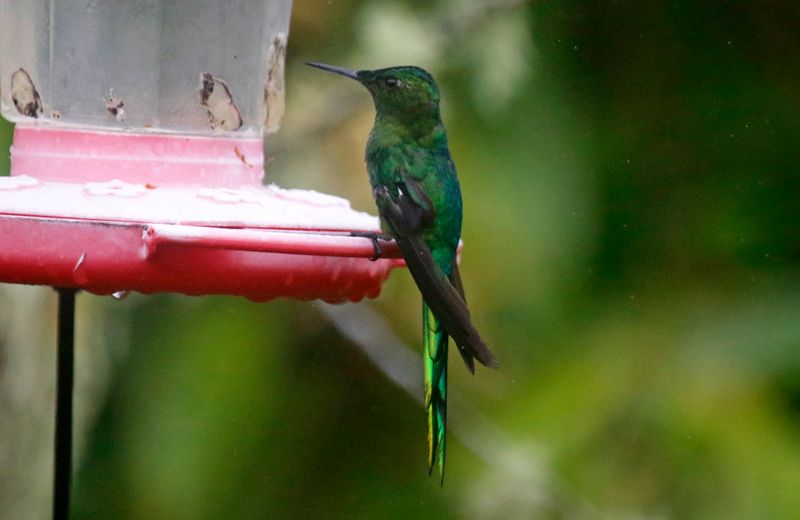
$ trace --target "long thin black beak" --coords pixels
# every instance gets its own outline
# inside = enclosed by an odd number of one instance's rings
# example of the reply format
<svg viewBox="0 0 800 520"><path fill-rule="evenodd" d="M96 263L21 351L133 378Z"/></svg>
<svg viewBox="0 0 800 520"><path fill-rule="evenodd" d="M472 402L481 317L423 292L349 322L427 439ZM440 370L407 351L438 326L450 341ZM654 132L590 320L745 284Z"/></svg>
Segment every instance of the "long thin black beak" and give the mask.
<svg viewBox="0 0 800 520"><path fill-rule="evenodd" d="M320 63L310 62L305 63L312 67L331 72L336 73L348 77L352 79L358 80L358 76L356 71L339 67L334 66Z"/></svg>

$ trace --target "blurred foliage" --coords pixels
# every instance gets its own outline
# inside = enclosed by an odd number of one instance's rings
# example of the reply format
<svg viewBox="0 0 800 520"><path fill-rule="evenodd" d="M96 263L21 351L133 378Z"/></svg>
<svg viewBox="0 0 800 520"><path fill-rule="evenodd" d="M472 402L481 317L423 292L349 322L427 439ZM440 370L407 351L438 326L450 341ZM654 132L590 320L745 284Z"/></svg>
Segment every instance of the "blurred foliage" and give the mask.
<svg viewBox="0 0 800 520"><path fill-rule="evenodd" d="M9 175L10 163L8 150L9 150L11 142L11 138L13 127L9 122L2 118L0 118L0 150L3 150L3 153L0 153L0 176L5 176Z"/></svg>
<svg viewBox="0 0 800 520"><path fill-rule="evenodd" d="M308 59L364 69L410 62L430 69L440 81L446 123L465 198L463 274L474 318L501 358L501 369L469 375L454 361L451 386L488 415L512 439L504 451L483 456L452 439L444 488L424 470L424 415L416 403L391 383L309 303L281 301L260 305L237 299L134 295L121 302L93 298L91 304L125 316L131 331L127 358L117 363L106 403L87 441L77 478L75 518L597 518L800 518L800 174L800 68L800 7L788 2L538 2L445 0L433 2L307 0L295 2L287 66L287 115L281 133L267 143L269 182L345 195L356 208L374 212L362 157L373 114L369 96L356 85L302 66ZM407 273L396 272L375 304L410 345L419 340L418 295Z"/></svg>

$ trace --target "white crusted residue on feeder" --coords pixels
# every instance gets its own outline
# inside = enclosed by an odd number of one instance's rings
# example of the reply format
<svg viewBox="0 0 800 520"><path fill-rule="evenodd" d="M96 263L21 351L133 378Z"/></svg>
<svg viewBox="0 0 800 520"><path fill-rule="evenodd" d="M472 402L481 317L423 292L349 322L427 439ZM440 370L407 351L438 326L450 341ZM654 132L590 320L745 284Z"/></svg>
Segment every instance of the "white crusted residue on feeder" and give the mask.
<svg viewBox="0 0 800 520"><path fill-rule="evenodd" d="M312 190L288 189L281 188L274 184L270 184L266 188L276 196L276 197L291 201L294 201L317 206L336 206L350 208L350 202L346 199L340 197L322 193Z"/></svg>
<svg viewBox="0 0 800 520"><path fill-rule="evenodd" d="M123 222L189 224L223 227L248 227L264 229L280 229L344 231L356 230L371 231L378 230L378 218L370 214L353 210L346 199L313 191L280 188L276 186L244 186L237 188L208 188L130 183L119 180L100 182L72 183L52 181L42 182L30 176L0 178L0 207L3 213L35 216ZM27 194L17 192L23 188Z"/></svg>
<svg viewBox="0 0 800 520"><path fill-rule="evenodd" d="M84 184L83 190L87 195L102 196L109 195L123 197L135 197L143 195L147 193L147 189L144 185L127 183L121 180L116 179L106 182L89 182Z"/></svg>
<svg viewBox="0 0 800 520"><path fill-rule="evenodd" d="M234 204L235 203L260 203L256 191L252 190L225 188L202 188L197 190L197 197L208 199L218 202Z"/></svg>
<svg viewBox="0 0 800 520"><path fill-rule="evenodd" d="M8 191L29 188L39 185L41 183L36 179L27 175L19 175L21 176L5 177L0 177L0 190Z"/></svg>

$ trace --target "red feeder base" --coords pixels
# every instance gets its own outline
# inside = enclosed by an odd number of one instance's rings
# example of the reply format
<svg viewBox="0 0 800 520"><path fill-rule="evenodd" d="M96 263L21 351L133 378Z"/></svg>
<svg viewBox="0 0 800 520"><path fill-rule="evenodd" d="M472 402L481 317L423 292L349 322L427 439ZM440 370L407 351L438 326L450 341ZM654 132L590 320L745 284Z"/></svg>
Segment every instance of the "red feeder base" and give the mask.
<svg viewBox="0 0 800 520"><path fill-rule="evenodd" d="M96 167L106 169L115 163L104 153L87 154L89 164L82 159L64 162L64 171L45 168L38 159L52 152L60 158L70 149L63 144L88 140L98 147L109 146L119 155L120 135L17 126L12 151L12 177L0 177L0 282L72 287L103 295L132 290L144 293L177 292L192 295L219 294L241 295L259 301L283 296L307 300L319 298L329 302L353 301L376 296L392 268L403 264L394 242L381 243L385 257L372 263L372 240L350 236L350 232L376 232L378 228L377 218L351 209L347 200L313 192L249 184L210 186L185 177L193 170L176 166L156 167L165 149L171 154L167 161L175 160L181 147L213 153L217 163L224 163L227 178L247 182L261 179L252 170L261 146L236 140L174 136L149 136L134 142L141 169L121 180L102 181ZM92 173L78 177L81 167L89 165ZM250 155L247 160L242 158L244 148Z"/></svg>

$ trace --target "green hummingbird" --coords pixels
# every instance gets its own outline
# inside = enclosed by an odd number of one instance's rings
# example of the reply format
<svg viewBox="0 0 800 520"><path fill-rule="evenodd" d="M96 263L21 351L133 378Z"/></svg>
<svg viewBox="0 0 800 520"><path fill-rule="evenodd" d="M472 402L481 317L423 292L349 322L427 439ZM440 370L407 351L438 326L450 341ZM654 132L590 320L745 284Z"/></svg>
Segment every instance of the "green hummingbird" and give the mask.
<svg viewBox="0 0 800 520"><path fill-rule="evenodd" d="M382 237L395 240L422 295L423 355L426 406L428 418L428 466L431 473L438 460L440 476L444 478L448 339L452 337L469 371L474 373L474 359L489 367L497 367L495 358L472 323L465 299L456 259L462 224L462 200L459 182L449 151L445 129L440 116L438 86L427 71L415 66L400 66L381 69L356 71L319 63L307 63L313 67L343 75L359 82L372 94L376 110L376 118L366 146L366 162L373 195L378 209ZM375 249L375 259L381 254L376 235L370 235Z"/></svg>

